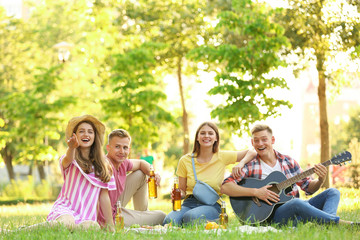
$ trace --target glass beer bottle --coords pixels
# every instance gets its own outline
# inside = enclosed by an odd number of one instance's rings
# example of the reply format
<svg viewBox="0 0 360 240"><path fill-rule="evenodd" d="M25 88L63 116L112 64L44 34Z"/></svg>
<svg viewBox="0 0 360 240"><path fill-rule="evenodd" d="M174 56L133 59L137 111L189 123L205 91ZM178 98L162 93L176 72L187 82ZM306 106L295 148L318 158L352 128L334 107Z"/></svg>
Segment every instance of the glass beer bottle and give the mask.
<svg viewBox="0 0 360 240"><path fill-rule="evenodd" d="M148 179L148 184L149 198L152 199L156 199L157 197L157 189L155 177L154 169L153 165L150 165L150 175Z"/></svg>
<svg viewBox="0 0 360 240"><path fill-rule="evenodd" d="M221 214L220 212L219 219L220 225L224 227L225 228L227 227L228 221L228 216L226 212L226 206L225 201L222 201L221 208Z"/></svg>
<svg viewBox="0 0 360 240"><path fill-rule="evenodd" d="M179 181L178 177L175 177L174 180L174 186L172 191L173 197L172 204L173 202L173 211L180 211L181 209L181 190L179 188Z"/></svg>
<svg viewBox="0 0 360 240"><path fill-rule="evenodd" d="M124 218L122 214L121 206L121 202L119 201L118 200L116 204L117 210L115 217L115 228L117 232L122 230L124 227Z"/></svg>

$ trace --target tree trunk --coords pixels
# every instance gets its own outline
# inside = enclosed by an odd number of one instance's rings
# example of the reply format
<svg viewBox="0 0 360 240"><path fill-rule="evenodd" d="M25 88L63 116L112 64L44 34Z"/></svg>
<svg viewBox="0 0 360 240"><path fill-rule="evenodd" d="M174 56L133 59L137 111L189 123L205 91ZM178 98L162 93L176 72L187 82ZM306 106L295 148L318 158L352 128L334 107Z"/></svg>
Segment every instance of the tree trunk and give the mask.
<svg viewBox="0 0 360 240"><path fill-rule="evenodd" d="M9 146L5 146L5 147L2 151L3 155L2 156L4 160L8 174L9 178L9 181L15 180L15 176L14 169L12 163L12 158L13 158L11 153L8 147Z"/></svg>
<svg viewBox="0 0 360 240"><path fill-rule="evenodd" d="M29 167L28 176L31 176L33 173L33 164L30 164Z"/></svg>
<svg viewBox="0 0 360 240"><path fill-rule="evenodd" d="M324 70L324 64L325 58L323 54L317 54L317 66L319 82L318 90L319 104L320 129L321 149L321 163L322 163L330 159L329 131L328 120L327 109L326 86L326 82ZM329 171L328 173L323 187L327 188L330 186L329 175Z"/></svg>
<svg viewBox="0 0 360 240"><path fill-rule="evenodd" d="M43 182L41 181L46 179L46 174L44 169L44 165L41 161L41 164L39 161L37 165L40 181Z"/></svg>
<svg viewBox="0 0 360 240"><path fill-rule="evenodd" d="M186 109L184 97L182 81L182 77L181 64L182 58L180 57L179 56L177 73L179 89L181 101L182 108L183 112L182 119L182 123L184 132L183 139L183 154L185 154L189 152L190 151L189 142L189 134L188 119L188 115Z"/></svg>

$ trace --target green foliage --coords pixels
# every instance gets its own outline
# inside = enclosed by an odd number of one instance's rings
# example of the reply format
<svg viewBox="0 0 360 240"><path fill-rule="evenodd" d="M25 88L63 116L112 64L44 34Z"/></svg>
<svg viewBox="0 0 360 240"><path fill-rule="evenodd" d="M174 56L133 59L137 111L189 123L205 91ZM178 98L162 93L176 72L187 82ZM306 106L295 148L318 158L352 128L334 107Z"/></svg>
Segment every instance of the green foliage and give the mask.
<svg viewBox="0 0 360 240"><path fill-rule="evenodd" d="M297 5L281 20L289 23L285 29L276 24L275 14L281 11L267 9L264 5L248 0L208 0L160 1L156 0L94 1L80 0L70 3L66 0L53 1L49 0L39 1L29 0L31 11L26 21L6 16L4 10L0 10L0 140L1 159L8 164L22 162L34 165L57 158L58 153L64 151L63 135L67 120L75 115L92 114L105 121L108 130L121 127L130 131L134 139L134 151L152 145L153 150L164 152L169 160L166 164L175 165L180 153L179 148L181 144L179 136L185 136L177 127L180 122L185 126L187 121L175 121L174 117L187 117L185 106L170 106L162 89L164 85L161 80L166 74L177 75L182 96L186 100L187 90L191 85L192 77L182 78L196 74L198 62L205 63L204 71L215 71L217 85L208 94L224 96L224 102L219 102L212 112L212 118L239 131L246 129L254 121L276 115L278 107L291 105L274 97L268 90L287 87L283 78L271 73L279 67L285 65L281 57L282 52L288 50L288 44L283 34L288 36L293 29L300 37L289 38L293 46L304 41L304 46L310 46L312 34L317 36L311 28L315 23L319 5L317 1L308 9L299 11L308 14L297 18ZM358 42L358 23L354 21L340 25L332 21L332 27L339 30L339 38L356 49ZM56 50L52 47L61 40L73 43L70 61L59 65L56 59ZM312 45L317 49L329 45L328 40L321 45ZM332 35L321 28L325 40ZM358 5L357 1L347 1Z"/></svg>
<svg viewBox="0 0 360 240"><path fill-rule="evenodd" d="M25 181L18 180L16 181L11 181L11 183L4 187L2 195L5 197L10 198L19 199L23 199L32 198L33 196L33 181L32 177L29 177L29 179Z"/></svg>
<svg viewBox="0 0 360 240"><path fill-rule="evenodd" d="M42 180L40 184L35 185L34 190L35 195L41 199L53 199L56 197L57 193L57 191L54 195L53 190L53 189L51 185L47 181L43 180Z"/></svg>
<svg viewBox="0 0 360 240"><path fill-rule="evenodd" d="M53 160L57 158L57 153L52 146L48 145L47 141L52 137L59 140L58 127L62 119L58 118L56 113L60 112L70 104L74 103L73 97L49 97L56 88L59 80L57 74L58 66L48 69L38 69L41 71L34 76L35 80L33 85L28 86L25 90L9 94L7 97L0 99L0 106L7 106L6 117L15 122L17 126L8 130L9 134L18 140L17 145L22 151L17 152L15 156L17 157L18 161L38 161Z"/></svg>
<svg viewBox="0 0 360 240"><path fill-rule="evenodd" d="M346 185L346 187L354 188L355 189L359 189L360 185L360 164L352 164L348 166L346 173L346 175L350 180Z"/></svg>
<svg viewBox="0 0 360 240"><path fill-rule="evenodd" d="M132 36L132 41L149 42L161 43L165 46L163 50L157 52L155 57L158 71L161 75L169 74L175 77L178 83L179 91L179 102L176 107L181 108L181 112L183 132L183 154L190 150L188 144L189 129L188 125L189 123L186 97L187 95L187 86L191 86L191 78L185 78L185 76L191 76L195 74L197 70L197 64L186 57L187 53L198 46L198 42L207 38L209 28L205 20L209 11L206 0L187 0L181 1L165 0L161 1L155 0L149 0L131 1L129 0L125 2L119 17L119 22L127 37Z"/></svg>
<svg viewBox="0 0 360 240"><path fill-rule="evenodd" d="M0 201L19 201L40 200L52 200L56 198L59 192L57 188L52 187L50 183L44 180L39 183L35 183L32 176L28 176L27 180L13 180L9 183L0 188Z"/></svg>
<svg viewBox="0 0 360 240"><path fill-rule="evenodd" d="M134 21L133 25L127 26L126 31L127 34L131 33L140 34L149 41L161 43L165 44L166 48L157 53L156 59L170 74L176 74L179 62L183 65L188 64L183 58L191 49L195 48L200 37L206 37L204 17L206 17L204 10L206 7L206 1L193 0L177 1L166 0L162 1L152 0L145 1L125 1L126 5L124 9L122 18L125 19L124 16ZM189 75L190 68L182 74Z"/></svg>
<svg viewBox="0 0 360 240"><path fill-rule="evenodd" d="M337 60L337 55L342 54L347 55L353 52L359 44L359 23L360 17L358 5L354 1L338 0L340 1L328 0L314 0L310 1L294 0L288 0L288 6L283 12L279 12L278 21L285 27L285 35L289 40L292 46L291 52L301 57L315 62L318 75L319 119L321 154L320 162L325 162L329 157L330 149L329 126L327 112L327 93L328 85L339 85L344 82L337 77L347 68L341 67ZM326 179L325 186L329 186L329 178ZM298 60L292 65L299 65Z"/></svg>
<svg viewBox="0 0 360 240"><path fill-rule="evenodd" d="M303 57L318 60L317 69L324 72L330 84L337 85L339 82L337 78L341 72L347 72L343 69L335 69L333 73L334 67L330 64L336 57L338 52L355 52L360 43L359 38L359 27L360 11L356 9L359 3L355 1L339 0L341 1L325 0L306 1L296 0L291 0L287 8L277 16L279 20L285 28L285 35L291 43L293 52ZM298 65L298 62L293 63Z"/></svg>
<svg viewBox="0 0 360 240"><path fill-rule="evenodd" d="M273 98L268 94L268 90L279 88L287 88L286 82L283 78L270 75L271 71L285 65L284 61L280 58L280 51L284 48L289 46L287 40L283 35L284 31L281 27L272 20L274 16L274 12L266 9L263 5L256 4L249 0L238 0L232 2L232 10L221 12L218 17L219 21L216 27L217 33L211 41L204 45L190 52L189 57L197 61L204 61L208 66L207 70L215 71L217 75L215 78L217 85L209 91L209 95L223 95L225 99L225 104L220 104L211 112L211 116L217 119L222 123L241 134L241 130L249 130L249 125L258 120L263 120L270 116L278 116L277 109L282 106L292 107L290 103L286 101Z"/></svg>
<svg viewBox="0 0 360 240"><path fill-rule="evenodd" d="M107 99L100 100L105 111L111 116L116 116L124 121L119 127L123 128L129 131L133 138L135 139L134 144L137 148L146 148L150 142L155 141L158 136L158 129L162 123L171 122L175 124L172 115L160 106L159 102L166 100L166 95L157 89L157 83L153 73L155 66L155 49L161 47L161 45L147 43L137 48L129 50L122 54L114 55L115 63L112 69L112 76L111 81L114 87L112 96Z"/></svg>
<svg viewBox="0 0 360 240"><path fill-rule="evenodd" d="M350 143L354 139L360 142L360 108L355 108L350 111L349 116L349 121L347 121L347 122L343 120L337 125L330 125L330 132L332 137L331 140L331 151L334 152L339 152L349 148Z"/></svg>
<svg viewBox="0 0 360 240"><path fill-rule="evenodd" d="M61 25L58 21L64 21L69 18L63 16L66 11L64 6L69 6L66 1L58 1L54 4L58 7L53 9L47 0L33 8L29 18L25 21L13 18L0 14L1 30L0 63L1 61L0 74L1 89L0 94L0 116L5 122L2 132L0 141L6 145L1 152L3 158L10 170L12 164L22 161L26 162L33 161L41 166L41 162L45 160L53 160L57 154L55 148L58 142L60 126L63 120L61 111L67 106L74 101L75 97L62 97L59 90L61 77L60 72L63 66L55 66L54 62L56 55L52 46L59 41L56 37L60 37L67 31L61 31L67 27L74 29L70 24ZM14 173L9 172L9 177ZM53 12L57 12L58 16Z"/></svg>

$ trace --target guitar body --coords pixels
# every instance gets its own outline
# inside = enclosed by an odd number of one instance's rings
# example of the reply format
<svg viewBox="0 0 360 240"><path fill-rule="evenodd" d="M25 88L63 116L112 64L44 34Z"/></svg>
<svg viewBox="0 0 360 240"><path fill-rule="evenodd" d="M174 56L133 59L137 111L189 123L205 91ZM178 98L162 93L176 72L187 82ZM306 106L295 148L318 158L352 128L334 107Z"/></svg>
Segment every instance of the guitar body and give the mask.
<svg viewBox="0 0 360 240"><path fill-rule="evenodd" d="M240 221L252 224L262 222L266 220L272 213L276 205L282 204L294 198L291 196L287 196L284 190L280 190L274 185L280 182L287 180L286 176L282 172L274 171L263 180L252 178L247 178L238 183L239 186L250 188L260 188L267 185L273 185L269 189L277 193L280 197L280 201L271 205L271 206L262 200L258 199L254 197L230 197L230 202L233 209Z"/></svg>
<svg viewBox="0 0 360 240"><path fill-rule="evenodd" d="M288 179L286 177L282 172L275 171L268 175L268 177L263 180L252 178L243 179L238 185L249 188L260 188L267 185L271 185L272 187L268 189L280 195L280 201L270 206L265 202L261 200L254 197L230 197L230 202L233 209L240 221L252 224L262 222L269 218L274 210L275 207L293 199L293 196L287 196L285 193L285 189L304 178L314 173L314 167ZM322 165L327 166L332 164L339 165L344 164L352 159L351 152L345 151L333 157L333 158L327 161L322 163Z"/></svg>

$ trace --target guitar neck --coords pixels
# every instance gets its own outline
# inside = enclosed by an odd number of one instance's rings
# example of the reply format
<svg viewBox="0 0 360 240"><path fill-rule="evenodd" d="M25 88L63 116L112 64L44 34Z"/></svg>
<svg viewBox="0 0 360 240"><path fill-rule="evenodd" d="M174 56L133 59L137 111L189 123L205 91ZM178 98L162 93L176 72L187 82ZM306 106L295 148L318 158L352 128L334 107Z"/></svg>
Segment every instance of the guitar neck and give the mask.
<svg viewBox="0 0 360 240"><path fill-rule="evenodd" d="M276 185L279 190L285 189L295 183L313 174L314 172L314 167L311 168L299 174L284 181L277 184ZM331 160L329 160L323 163L321 164L324 165L326 167L332 164Z"/></svg>

